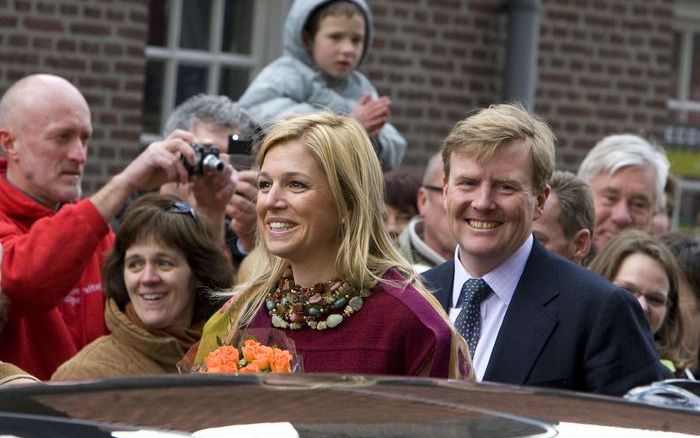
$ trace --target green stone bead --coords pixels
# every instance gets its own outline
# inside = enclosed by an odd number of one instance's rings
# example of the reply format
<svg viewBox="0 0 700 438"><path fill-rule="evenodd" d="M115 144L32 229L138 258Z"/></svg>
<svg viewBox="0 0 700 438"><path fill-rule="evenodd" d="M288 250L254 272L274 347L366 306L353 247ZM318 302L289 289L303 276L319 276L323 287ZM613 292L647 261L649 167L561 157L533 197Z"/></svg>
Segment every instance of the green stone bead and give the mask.
<svg viewBox="0 0 700 438"><path fill-rule="evenodd" d="M308 312L308 314L312 316L316 316L319 315L320 312L318 308L314 307L310 307L307 312Z"/></svg>
<svg viewBox="0 0 700 438"><path fill-rule="evenodd" d="M266 303L267 310L269 311L273 309L274 309L275 305L274 301L272 300L267 300Z"/></svg>
<svg viewBox="0 0 700 438"><path fill-rule="evenodd" d="M286 328L288 324L282 318L277 315L272 315L271 320L273 321L271 321L273 325L274 326L278 328Z"/></svg>
<svg viewBox="0 0 700 438"><path fill-rule="evenodd" d="M326 324L329 328L333 328L339 325L343 320L343 316L339 314L332 314L331 316L330 314L326 320Z"/></svg>
<svg viewBox="0 0 700 438"><path fill-rule="evenodd" d="M347 300L343 297L336 299L333 306L337 309L342 307L346 305Z"/></svg>
<svg viewBox="0 0 700 438"><path fill-rule="evenodd" d="M359 311L363 306L363 300L360 296L356 296L352 298L351 298L349 302L349 306L355 311Z"/></svg>

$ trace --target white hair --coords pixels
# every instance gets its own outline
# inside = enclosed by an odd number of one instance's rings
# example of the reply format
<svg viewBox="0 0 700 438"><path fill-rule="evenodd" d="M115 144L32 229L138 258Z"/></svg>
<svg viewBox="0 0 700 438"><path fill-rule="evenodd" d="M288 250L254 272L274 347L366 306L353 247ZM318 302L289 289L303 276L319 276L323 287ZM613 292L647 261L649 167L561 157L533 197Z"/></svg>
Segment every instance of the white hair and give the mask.
<svg viewBox="0 0 700 438"><path fill-rule="evenodd" d="M639 136L631 134L619 134L605 137L596 144L589 152L581 164L577 176L589 184L594 177L601 173L613 174L625 167L650 167L654 170L655 178L654 184L655 188L655 198L657 206L664 202L664 189L669 172L670 164L663 150L659 147L653 145Z"/></svg>

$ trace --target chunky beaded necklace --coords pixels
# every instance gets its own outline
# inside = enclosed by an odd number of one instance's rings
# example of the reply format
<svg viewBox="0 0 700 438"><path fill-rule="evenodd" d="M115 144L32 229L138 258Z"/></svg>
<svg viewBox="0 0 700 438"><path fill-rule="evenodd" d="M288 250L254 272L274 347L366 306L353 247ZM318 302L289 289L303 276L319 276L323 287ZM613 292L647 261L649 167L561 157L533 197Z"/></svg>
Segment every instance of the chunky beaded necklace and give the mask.
<svg viewBox="0 0 700 438"><path fill-rule="evenodd" d="M366 289L358 289L347 281L335 280L324 283L318 283L311 287L305 288L294 283L292 269L286 269L276 289L268 293L265 300L267 309L271 317L273 326L279 328L300 329L305 325L316 330L322 330L338 326L343 320L361 309L364 303L363 299L370 295L370 291Z"/></svg>

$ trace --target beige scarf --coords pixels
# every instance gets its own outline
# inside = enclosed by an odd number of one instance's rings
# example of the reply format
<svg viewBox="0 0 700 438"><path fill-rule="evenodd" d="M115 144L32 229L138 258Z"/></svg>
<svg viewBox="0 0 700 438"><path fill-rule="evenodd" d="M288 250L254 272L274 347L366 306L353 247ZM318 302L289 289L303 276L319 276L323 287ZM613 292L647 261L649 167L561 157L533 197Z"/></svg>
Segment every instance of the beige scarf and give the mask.
<svg viewBox="0 0 700 438"><path fill-rule="evenodd" d="M175 326L169 326L162 329L156 329L148 327L141 320L130 302L126 306L126 315L129 320L139 327L158 337L175 337L184 351L186 351L193 345L200 340L202 333L203 323L201 322L194 324L189 327Z"/></svg>

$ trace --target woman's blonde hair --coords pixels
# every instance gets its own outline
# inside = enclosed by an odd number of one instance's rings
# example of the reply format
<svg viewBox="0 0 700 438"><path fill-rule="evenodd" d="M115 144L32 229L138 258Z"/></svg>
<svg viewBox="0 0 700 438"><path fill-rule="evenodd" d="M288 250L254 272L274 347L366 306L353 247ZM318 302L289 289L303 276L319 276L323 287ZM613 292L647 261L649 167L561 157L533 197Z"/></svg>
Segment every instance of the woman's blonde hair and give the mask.
<svg viewBox="0 0 700 438"><path fill-rule="evenodd" d="M396 268L406 281L402 286L412 284L442 314L441 306L424 287L418 275L395 247L383 224L383 177L380 163L365 130L354 119L326 112L312 114L279 121L268 129L258 150L256 159L258 167L262 167L267 153L276 146L294 141L300 141L324 171L340 218L339 231L339 250L335 262L337 275L358 287L372 288L379 282L388 282L381 277L391 268ZM235 293L241 293L232 306L229 314L233 315L232 327L242 327L248 324L262 303L267 292L275 289L283 272L289 265L288 261L269 252L263 242L259 240L257 249L250 255L255 258L249 281L237 287Z"/></svg>

